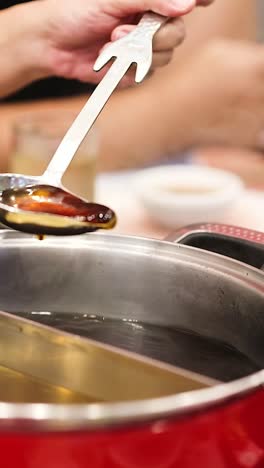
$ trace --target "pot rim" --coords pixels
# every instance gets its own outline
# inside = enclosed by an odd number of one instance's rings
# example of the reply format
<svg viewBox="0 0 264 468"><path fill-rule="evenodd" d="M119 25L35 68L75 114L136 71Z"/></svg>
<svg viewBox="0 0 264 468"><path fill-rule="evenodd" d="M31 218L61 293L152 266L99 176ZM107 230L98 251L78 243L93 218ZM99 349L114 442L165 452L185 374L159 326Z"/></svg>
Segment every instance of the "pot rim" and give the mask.
<svg viewBox="0 0 264 468"><path fill-rule="evenodd" d="M173 419L183 416L187 416L197 411L226 403L232 400L244 397L248 394L264 387L264 369L247 377L201 390L197 390L174 395L141 401L135 401L120 403L62 404L40 404L36 403L22 404L0 402L0 431L51 431L75 431L97 429L101 430L110 427L118 427L133 424L152 422L156 420ZM63 245L68 244L77 248L86 247L90 248L93 242L106 246L109 242L114 244L117 249L123 249L124 245L137 247L145 254L150 252L160 255L171 256L172 252L178 257L193 262L198 263L206 268L216 270L221 273L227 273L235 280L243 282L264 297L264 271L259 270L238 261L210 252L196 248L167 241L139 237L100 233L95 233L63 239ZM33 246L37 248L45 248L45 245L57 247L61 239L52 237L40 243L34 236L26 235L5 229L0 232L0 250L2 246L18 247Z"/></svg>

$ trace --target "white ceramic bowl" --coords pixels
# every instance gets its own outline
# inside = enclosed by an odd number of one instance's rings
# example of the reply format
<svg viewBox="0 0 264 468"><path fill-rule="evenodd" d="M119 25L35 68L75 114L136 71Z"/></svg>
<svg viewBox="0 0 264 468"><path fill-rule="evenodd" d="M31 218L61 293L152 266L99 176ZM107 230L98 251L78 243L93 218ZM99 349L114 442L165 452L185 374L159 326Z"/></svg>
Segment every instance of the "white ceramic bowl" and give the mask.
<svg viewBox="0 0 264 468"><path fill-rule="evenodd" d="M203 222L216 222L223 221L226 214L232 209L239 198L243 190L243 184L240 178L231 173L209 167L186 165L172 165L170 166L162 166L140 171L135 178L135 187L138 195L143 205L152 219L161 225L172 229L182 225Z"/></svg>

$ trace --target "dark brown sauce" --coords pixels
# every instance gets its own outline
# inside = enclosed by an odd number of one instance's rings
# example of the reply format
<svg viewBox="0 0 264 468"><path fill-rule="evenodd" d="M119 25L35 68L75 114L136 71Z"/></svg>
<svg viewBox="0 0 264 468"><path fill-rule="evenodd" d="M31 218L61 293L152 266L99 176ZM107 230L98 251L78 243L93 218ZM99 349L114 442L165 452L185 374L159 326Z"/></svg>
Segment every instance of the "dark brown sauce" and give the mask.
<svg viewBox="0 0 264 468"><path fill-rule="evenodd" d="M114 227L116 223L116 214L109 208L99 204L87 202L68 192L60 188L47 185L35 185L21 188L4 190L1 196L3 203L17 209L37 214L47 214L65 217L72 221L76 221L76 227L83 232L92 231L99 229L110 229ZM36 234L41 241L45 234L60 232L69 230L67 234L71 234L71 229L74 229L74 222L69 223L69 228L64 226L62 227L58 224L54 223L54 218L50 220L47 227L47 219L42 225L38 218L32 217L32 224L30 219L29 226L34 226L29 229L29 227L25 228L26 232L31 232ZM21 224L17 228L22 231ZM38 225L42 228L38 230L36 225Z"/></svg>

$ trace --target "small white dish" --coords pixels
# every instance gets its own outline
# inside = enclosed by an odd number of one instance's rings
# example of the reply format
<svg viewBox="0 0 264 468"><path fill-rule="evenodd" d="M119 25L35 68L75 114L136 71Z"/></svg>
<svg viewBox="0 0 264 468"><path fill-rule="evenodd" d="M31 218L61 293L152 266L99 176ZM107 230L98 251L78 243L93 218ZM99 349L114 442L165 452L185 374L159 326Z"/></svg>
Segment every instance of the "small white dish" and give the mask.
<svg viewBox="0 0 264 468"><path fill-rule="evenodd" d="M150 217L156 222L165 227L173 229L183 225L202 222L218 222L223 220L225 215L232 209L234 205L239 199L244 187L241 179L237 176L228 172L208 167L188 165L171 165L167 166L161 166L140 171L135 178L135 187L137 194Z"/></svg>

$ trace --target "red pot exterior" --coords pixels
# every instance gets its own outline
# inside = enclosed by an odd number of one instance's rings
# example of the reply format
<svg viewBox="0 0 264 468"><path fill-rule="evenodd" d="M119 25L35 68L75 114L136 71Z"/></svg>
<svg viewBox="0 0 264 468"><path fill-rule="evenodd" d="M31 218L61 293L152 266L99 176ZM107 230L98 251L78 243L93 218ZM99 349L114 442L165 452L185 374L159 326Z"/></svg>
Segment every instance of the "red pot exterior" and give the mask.
<svg viewBox="0 0 264 468"><path fill-rule="evenodd" d="M225 405L175 420L165 420L143 425L128 428L72 433L40 433L28 434L2 433L0 437L0 468L197 468L264 468L264 433L263 429L264 415L264 389L260 389L254 393Z"/></svg>

